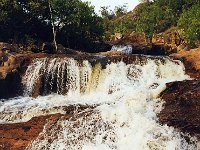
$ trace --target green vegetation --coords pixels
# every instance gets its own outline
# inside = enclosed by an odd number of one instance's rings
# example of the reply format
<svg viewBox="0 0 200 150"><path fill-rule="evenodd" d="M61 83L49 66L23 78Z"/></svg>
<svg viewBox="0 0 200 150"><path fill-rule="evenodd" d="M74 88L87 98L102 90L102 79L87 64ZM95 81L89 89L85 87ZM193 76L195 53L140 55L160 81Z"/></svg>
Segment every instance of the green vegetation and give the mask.
<svg viewBox="0 0 200 150"><path fill-rule="evenodd" d="M95 14L93 6L86 2L82 2L81 0L26 0L28 1L20 0L0 0L0 40L12 43L16 43L29 44L31 43L36 44L44 42L52 42L55 35L56 41L61 44L67 47L72 48L85 48L93 42L97 40L101 40L104 31L103 26L102 18ZM53 37L52 26L54 27L54 32L55 34Z"/></svg>
<svg viewBox="0 0 200 150"><path fill-rule="evenodd" d="M101 8L100 12L103 19L103 24L105 31L104 36L104 40L109 40L111 36L112 35L117 32L119 33L126 34L131 30L134 29L134 20L132 18L132 14L129 12L127 12L127 6L125 5L121 6L116 6L113 12L111 9L110 11L109 7L101 7Z"/></svg>
<svg viewBox="0 0 200 150"><path fill-rule="evenodd" d="M188 40L188 44L189 42L191 46L193 46L195 45L195 41L200 40L200 5L194 5L188 10L185 9L181 15L178 21L178 27L182 29L182 34L185 39Z"/></svg>
<svg viewBox="0 0 200 150"><path fill-rule="evenodd" d="M186 39L191 46L194 45L195 41L200 40L199 34L200 30L199 23L200 25L200 0L152 0L154 1L146 0L140 0L141 4L140 4L131 12L129 12L124 15L118 17L113 12L112 18L108 21L103 20L106 24L106 33L110 35L118 32L124 35L133 31L140 32L144 32L149 42L151 42L152 37L154 33L159 33L165 31L173 26L178 26L180 31L182 31L182 38ZM110 37L107 34L106 37Z"/></svg>
<svg viewBox="0 0 200 150"><path fill-rule="evenodd" d="M136 27L136 31L140 32L144 32L149 40L150 41L153 36L154 33L157 33L165 31L169 26L173 25L174 21L174 17L173 13L170 9L166 8L167 9L161 9L163 8L159 6L154 4L155 3L146 2L148 3L144 3L141 8L137 11L139 17L137 20Z"/></svg>
<svg viewBox="0 0 200 150"><path fill-rule="evenodd" d="M182 36L191 46L195 46L195 42L200 40L200 0L140 0L141 3L131 12L127 12L127 5L117 6L114 10L110 10L109 7L102 7L99 16L94 12L94 6L92 6L87 2L83 2L80 0L8 0L0 0L0 41L28 45L40 45L44 42L54 42L56 47L56 43L64 45L66 47L77 49L94 49L95 45L97 41L108 40L116 33L120 33L123 35L129 34L132 32L144 32L149 42L151 41L153 34L165 31L173 26L177 26Z"/></svg>

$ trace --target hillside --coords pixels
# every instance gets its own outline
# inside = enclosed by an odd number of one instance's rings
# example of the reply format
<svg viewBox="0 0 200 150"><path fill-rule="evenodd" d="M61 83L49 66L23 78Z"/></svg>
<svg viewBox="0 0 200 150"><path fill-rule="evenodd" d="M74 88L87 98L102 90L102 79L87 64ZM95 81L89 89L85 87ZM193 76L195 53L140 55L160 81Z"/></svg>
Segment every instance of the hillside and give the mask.
<svg viewBox="0 0 200 150"><path fill-rule="evenodd" d="M113 40L119 37L124 37L129 35L134 32L145 33L148 42L152 42L153 37L157 34L164 33L169 35L171 31L172 32L176 32L184 42L188 44L189 47L198 47L200 38L200 0L194 1L182 1L182 3L167 1L158 0L154 2L148 2L142 3L135 7L133 11L125 12L121 15L112 17L109 21L104 18L104 21L106 25L106 33L110 35L106 35L107 39ZM121 34L121 36L118 35Z"/></svg>

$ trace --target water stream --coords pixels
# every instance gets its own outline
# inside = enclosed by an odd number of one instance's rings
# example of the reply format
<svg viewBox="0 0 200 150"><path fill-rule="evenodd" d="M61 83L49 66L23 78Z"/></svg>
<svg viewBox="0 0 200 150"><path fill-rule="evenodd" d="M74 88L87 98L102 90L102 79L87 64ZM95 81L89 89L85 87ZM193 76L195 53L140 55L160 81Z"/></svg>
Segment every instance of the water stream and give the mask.
<svg viewBox="0 0 200 150"><path fill-rule="evenodd" d="M26 149L38 150L45 149L68 150L72 149L95 150L103 149L108 150L112 149L121 150L181 150L196 149L195 144L187 143L185 139L174 128L159 124L156 114L162 110L163 101L159 98L159 94L166 88L165 84L169 82L190 79L185 73L183 64L179 61L175 61L165 57L151 57L145 56L145 61L134 61L130 63L126 63L122 61L108 63L104 68L101 63L92 64L87 60L78 61L72 58L45 58L35 59L28 68L23 78L24 90L24 96L0 102L1 123L25 122L36 116L59 113L65 114L64 107L72 105L87 105L88 109L81 111L74 111L74 116L69 119L61 118L54 126L49 129L47 123L42 132ZM39 89L40 96L35 99L30 96ZM96 106L91 108L88 106Z"/></svg>

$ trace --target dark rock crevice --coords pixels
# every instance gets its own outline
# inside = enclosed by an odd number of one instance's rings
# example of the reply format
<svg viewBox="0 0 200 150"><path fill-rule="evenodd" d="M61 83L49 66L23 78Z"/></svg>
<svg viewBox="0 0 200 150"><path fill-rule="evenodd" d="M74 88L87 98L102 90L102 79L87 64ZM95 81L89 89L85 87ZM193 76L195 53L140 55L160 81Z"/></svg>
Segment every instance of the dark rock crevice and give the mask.
<svg viewBox="0 0 200 150"><path fill-rule="evenodd" d="M5 79L0 79L0 98L5 99L18 96L22 94L22 88L21 77L19 73L17 72L13 73L9 73L6 77Z"/></svg>

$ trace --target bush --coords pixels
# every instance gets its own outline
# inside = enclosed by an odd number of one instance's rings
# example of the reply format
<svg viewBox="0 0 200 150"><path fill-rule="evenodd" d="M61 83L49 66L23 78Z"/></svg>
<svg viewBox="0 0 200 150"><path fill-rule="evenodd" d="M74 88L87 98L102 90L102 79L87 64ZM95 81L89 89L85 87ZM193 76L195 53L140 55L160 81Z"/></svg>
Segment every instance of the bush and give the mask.
<svg viewBox="0 0 200 150"><path fill-rule="evenodd" d="M136 31L140 32L144 32L145 33L148 40L151 40L154 33L157 33L162 32L167 29L172 25L174 20L174 16L171 10L171 9L166 8L165 10L163 9L158 5L155 4L157 3L152 3L148 2L144 4L143 5L138 11L139 16L136 23L137 23L136 27Z"/></svg>
<svg viewBox="0 0 200 150"><path fill-rule="evenodd" d="M187 40L191 47L195 46L195 42L198 40L200 40L200 5L194 5L188 10L184 10L180 17L180 19L178 21L178 26L181 30L182 28L182 36Z"/></svg>

